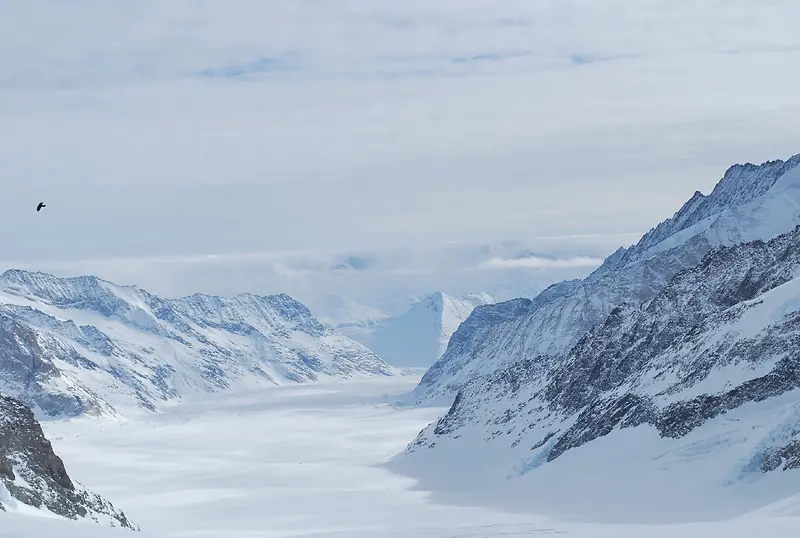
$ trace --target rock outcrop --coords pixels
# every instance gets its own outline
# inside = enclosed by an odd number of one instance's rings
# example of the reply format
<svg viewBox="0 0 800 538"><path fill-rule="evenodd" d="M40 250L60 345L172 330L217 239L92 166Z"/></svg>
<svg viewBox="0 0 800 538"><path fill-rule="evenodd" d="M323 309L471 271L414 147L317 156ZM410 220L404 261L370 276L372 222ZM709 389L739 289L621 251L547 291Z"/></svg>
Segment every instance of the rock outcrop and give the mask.
<svg viewBox="0 0 800 538"><path fill-rule="evenodd" d="M138 530L137 526L109 502L71 479L61 459L54 453L51 443L45 437L31 410L15 399L0 395L0 510L12 510L22 504L52 513L70 519L84 518L116 527Z"/></svg>

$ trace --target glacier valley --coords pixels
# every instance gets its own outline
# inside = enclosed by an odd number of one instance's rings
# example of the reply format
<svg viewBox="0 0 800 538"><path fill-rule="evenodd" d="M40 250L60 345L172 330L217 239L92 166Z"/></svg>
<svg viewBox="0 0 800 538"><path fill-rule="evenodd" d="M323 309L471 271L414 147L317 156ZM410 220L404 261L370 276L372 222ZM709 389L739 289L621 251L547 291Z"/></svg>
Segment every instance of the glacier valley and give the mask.
<svg viewBox="0 0 800 538"><path fill-rule="evenodd" d="M411 389L419 378L405 376L363 380L329 381L312 386L288 385L265 391L242 391L233 396L218 394L200 397L154 417L122 423L99 422L91 417L46 423L45 428L69 469L99 493L116 501L139 526L140 533L101 525L14 513L0 514L0 537L120 538L131 535L146 538L187 537L253 538L258 537L370 538L374 536L436 538L514 536L562 536L574 538L697 538L794 537L800 520L800 499L726 521L663 524L613 524L569 522L548 516L532 505L527 514L468 504L443 504L419 487L419 482L388 471L384 465L419 429L442 412L442 408L397 409L389 403L394 395Z"/></svg>
<svg viewBox="0 0 800 538"><path fill-rule="evenodd" d="M501 301L482 292L453 297L440 291L417 300L405 313L331 327L291 296L241 294L229 298L198 294L172 300L90 276L63 278L40 272L8 270L0 278L0 519L0 536L121 536L180 537L193 536L426 537L566 535L577 537L795 537L800 520L800 154L788 159L730 167L709 195L699 193L630 247L618 249L587 277L556 283L534 296Z"/></svg>

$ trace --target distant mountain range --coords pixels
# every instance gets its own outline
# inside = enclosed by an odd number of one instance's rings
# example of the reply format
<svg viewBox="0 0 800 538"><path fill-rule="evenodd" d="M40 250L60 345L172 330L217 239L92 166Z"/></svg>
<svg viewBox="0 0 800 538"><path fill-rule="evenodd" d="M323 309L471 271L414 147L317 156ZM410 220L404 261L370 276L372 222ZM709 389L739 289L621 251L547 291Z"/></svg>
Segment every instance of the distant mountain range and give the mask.
<svg viewBox="0 0 800 538"><path fill-rule="evenodd" d="M401 315L416 301L437 291L457 298L480 290L499 300L534 296L551 284L566 279L583 277L602 263L602 257L612 251L620 237L571 237L567 238L533 238L523 241L478 241L471 243L419 244L378 248L329 251L316 250L146 259L116 259L37 264L17 268L43 271L60 276L91 274L112 282L136 284L161 297L176 297L201 291L212 295L233 296L245 292L267 295L285 293L306 305L316 318L328 325L360 324ZM624 241L634 237L626 235Z"/></svg>
<svg viewBox="0 0 800 538"><path fill-rule="evenodd" d="M323 377L388 376L397 373L372 352L316 320L305 306L286 295L260 296L245 294L230 298L196 295L174 300L163 299L137 287L117 285L91 276L59 278L43 273L9 270L0 279L0 392L16 397L32 406L39 416L49 417L157 410L162 404L193 393L219 391L239 387L311 382Z"/></svg>

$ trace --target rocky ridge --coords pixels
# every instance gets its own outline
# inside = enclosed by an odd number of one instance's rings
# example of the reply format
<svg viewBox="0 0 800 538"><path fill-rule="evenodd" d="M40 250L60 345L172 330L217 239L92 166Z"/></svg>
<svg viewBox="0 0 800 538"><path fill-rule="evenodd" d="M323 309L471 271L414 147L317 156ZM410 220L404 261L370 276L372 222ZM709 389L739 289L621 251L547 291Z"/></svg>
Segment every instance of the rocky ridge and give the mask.
<svg viewBox="0 0 800 538"><path fill-rule="evenodd" d="M136 287L120 286L93 277L61 278L42 273L9 270L0 277L0 390L29 404L39 417L75 416L86 413L100 414L156 411L162 404L192 393L229 390L237 386L254 386L312 382L324 377L349 377L361 375L395 375L395 371L368 349L325 326L310 314L307 308L287 295L263 296L244 294L229 299L198 294L175 300L163 299Z"/></svg>
<svg viewBox="0 0 800 538"><path fill-rule="evenodd" d="M514 300L477 308L452 336L450 345L440 360L432 366L408 398L415 403L452 397L460 387L471 379L502 369L522 361L534 361L548 365L559 360L591 329L604 321L615 308L624 303L636 304L650 299L668 284L675 275L698 264L713 249L759 239L766 240L793 229L800 219L800 154L785 161L772 161L758 166L750 164L731 167L709 197L697 194L672 217L649 232L633 247L619 250L610 256L603 265L585 279L562 282L549 287L533 300Z"/></svg>
<svg viewBox="0 0 800 538"><path fill-rule="evenodd" d="M583 281L570 281L552 287L534 300L523 299L476 308L451 339L448 351L428 377L443 380L449 360L464 358L481 365L446 388L455 394L447 414L424 429L397 460L413 470L435 460L437 471L468 475L475 472L465 454L482 454L482 469L495 473L495 478L537 476L554 466L565 480L564 457L579 452L593 462L601 446L643 457L642 464L657 475L663 471L653 462L668 461L668 469L715 466L714 484L764 481L763 476L800 469L800 296L800 226L788 224L797 218L799 208L792 203L800 185L800 168L772 165L778 178L765 173L752 176L766 183L755 187L738 174L726 174L748 193L721 189L731 199L745 204L727 207L712 219L684 216L679 240L670 236L671 247ZM602 320L593 324L561 353L523 352L519 344L542 335L530 329L530 314L555 309L561 320L588 312L575 297L595 283L615 284L607 298L624 288L618 284L644 263L673 267L674 273L662 284L652 286L670 272L649 275L646 294L621 295ZM628 444L632 430L649 441L638 448ZM612 264L625 254L620 250L612 258ZM580 305L563 311L565 304ZM696 264L689 261L703 253Z"/></svg>
<svg viewBox="0 0 800 538"><path fill-rule="evenodd" d="M54 453L51 443L45 437L31 410L15 399L0 395L0 511L17 510L21 504L70 519L87 519L117 527L138 530L138 527L108 501L71 479L61 459Z"/></svg>

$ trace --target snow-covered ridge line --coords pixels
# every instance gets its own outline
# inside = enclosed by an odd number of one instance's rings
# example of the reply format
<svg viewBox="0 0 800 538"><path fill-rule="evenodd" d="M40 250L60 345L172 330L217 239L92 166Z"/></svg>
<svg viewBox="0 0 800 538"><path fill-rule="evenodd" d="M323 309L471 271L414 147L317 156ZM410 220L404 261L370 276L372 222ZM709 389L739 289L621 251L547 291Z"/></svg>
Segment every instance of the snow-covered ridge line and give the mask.
<svg viewBox="0 0 800 538"><path fill-rule="evenodd" d="M710 196L696 195L674 216L646 234L638 244L628 249L620 249L607 258L603 266L583 280L566 281L549 287L531 301L510 301L476 309L472 314L477 319L465 321L455 333L445 353L431 368L411 395L412 401L426 401L453 396L457 390L471 379L505 368L519 361L530 360L546 365L561 359L577 341L595 326L604 321L614 308L626 302L635 304L651 299L680 271L695 267L712 248L760 239L767 240L794 228L800 216L800 154L786 161L772 161L759 165L737 165L729 169Z"/></svg>
<svg viewBox="0 0 800 538"><path fill-rule="evenodd" d="M607 259L592 278L604 273L617 266L624 265L634 259L643 257L654 247L671 236L729 208L744 205L763 195L774 186L780 177L800 164L800 153L788 159L768 161L758 165L751 163L735 164L728 169L709 195L705 195L698 191L671 217L650 230L633 246L621 249Z"/></svg>
<svg viewBox="0 0 800 538"><path fill-rule="evenodd" d="M227 304L256 303L282 304L305 315L310 316L310 311L303 305L286 294L277 294L261 296L249 293L241 293L229 298L199 293L173 299L163 299L137 286L116 284L91 275L61 278L43 272L9 269L0 276L0 285L4 291L32 299L47 301L56 306L99 307L99 313L114 315L113 307L136 306L162 307L166 304L175 303L195 305L209 313ZM91 298L97 302L88 303Z"/></svg>
<svg viewBox="0 0 800 538"><path fill-rule="evenodd" d="M232 389L237 386L272 385L290 382L311 382L326 377L350 377L356 375L395 375L395 371L364 347L319 322L304 305L284 294L265 296L242 294L229 298L197 294L177 299L163 299L135 286L120 286L91 276L60 278L45 273L10 270L0 277L0 345L5 353L0 363L0 388L32 405L40 416L71 416L87 412L103 415L121 410L146 409L154 411L166 403L194 393Z"/></svg>

